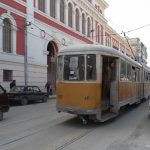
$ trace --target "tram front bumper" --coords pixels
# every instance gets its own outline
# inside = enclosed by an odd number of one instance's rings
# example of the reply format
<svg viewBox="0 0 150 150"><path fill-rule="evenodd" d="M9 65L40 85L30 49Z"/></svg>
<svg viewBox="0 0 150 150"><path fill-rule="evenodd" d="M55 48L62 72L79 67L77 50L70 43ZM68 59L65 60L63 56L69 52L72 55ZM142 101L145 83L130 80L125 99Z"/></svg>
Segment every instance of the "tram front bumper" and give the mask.
<svg viewBox="0 0 150 150"><path fill-rule="evenodd" d="M57 107L57 111L60 112L66 112L72 114L86 115L93 115L97 114L97 109L93 109L91 110L87 109L89 110L85 110L81 109L83 110L79 109L65 108L61 108Z"/></svg>

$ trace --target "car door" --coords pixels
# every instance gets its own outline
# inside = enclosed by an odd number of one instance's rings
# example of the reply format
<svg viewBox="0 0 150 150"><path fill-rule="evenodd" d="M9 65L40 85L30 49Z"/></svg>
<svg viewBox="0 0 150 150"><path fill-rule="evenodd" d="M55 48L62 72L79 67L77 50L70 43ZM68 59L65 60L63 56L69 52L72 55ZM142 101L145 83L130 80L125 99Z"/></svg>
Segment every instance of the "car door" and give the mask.
<svg viewBox="0 0 150 150"><path fill-rule="evenodd" d="M42 98L42 94L40 90L37 86L34 86L33 89L34 95L34 99L37 100L41 100Z"/></svg>
<svg viewBox="0 0 150 150"><path fill-rule="evenodd" d="M32 86L28 86L27 89L26 94L27 98L29 101L33 101L34 99L34 94Z"/></svg>

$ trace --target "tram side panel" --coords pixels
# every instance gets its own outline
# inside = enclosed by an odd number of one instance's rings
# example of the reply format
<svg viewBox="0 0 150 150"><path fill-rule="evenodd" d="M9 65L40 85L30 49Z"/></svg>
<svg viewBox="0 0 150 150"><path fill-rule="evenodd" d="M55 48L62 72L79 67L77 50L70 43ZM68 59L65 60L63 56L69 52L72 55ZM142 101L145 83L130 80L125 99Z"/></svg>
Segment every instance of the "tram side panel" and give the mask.
<svg viewBox="0 0 150 150"><path fill-rule="evenodd" d="M119 82L118 94L119 106L121 107L125 105L134 103L136 101L137 97L137 93L136 89L138 88L136 88L137 84L136 83L128 82Z"/></svg>
<svg viewBox="0 0 150 150"><path fill-rule="evenodd" d="M143 69L143 94L145 99L149 99L148 98L150 95L150 74L148 70Z"/></svg>
<svg viewBox="0 0 150 150"><path fill-rule="evenodd" d="M150 95L150 83L148 82L144 82L144 98L146 98L147 99Z"/></svg>

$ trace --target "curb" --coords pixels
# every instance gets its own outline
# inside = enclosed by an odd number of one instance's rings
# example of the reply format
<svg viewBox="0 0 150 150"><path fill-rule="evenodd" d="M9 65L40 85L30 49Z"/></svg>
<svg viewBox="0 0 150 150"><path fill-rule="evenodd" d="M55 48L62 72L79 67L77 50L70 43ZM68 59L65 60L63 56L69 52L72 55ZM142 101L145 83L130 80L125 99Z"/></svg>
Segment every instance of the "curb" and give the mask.
<svg viewBox="0 0 150 150"><path fill-rule="evenodd" d="M48 99L56 99L56 95L52 95L51 97L50 95Z"/></svg>

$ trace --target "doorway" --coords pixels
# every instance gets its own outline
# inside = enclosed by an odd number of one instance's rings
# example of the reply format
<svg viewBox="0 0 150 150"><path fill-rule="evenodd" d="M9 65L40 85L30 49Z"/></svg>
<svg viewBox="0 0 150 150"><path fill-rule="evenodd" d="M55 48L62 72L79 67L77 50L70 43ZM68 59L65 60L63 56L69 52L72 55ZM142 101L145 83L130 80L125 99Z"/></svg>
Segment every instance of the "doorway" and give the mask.
<svg viewBox="0 0 150 150"><path fill-rule="evenodd" d="M102 111L111 112L113 111L112 107L116 108L116 104L117 96L117 58L113 57L106 56L102 56Z"/></svg>
<svg viewBox="0 0 150 150"><path fill-rule="evenodd" d="M52 90L52 94L55 95L56 83L56 70L57 66L56 68L57 58L58 48L56 43L54 41L50 41L47 46L48 55L47 56L47 83L48 81L51 85Z"/></svg>

